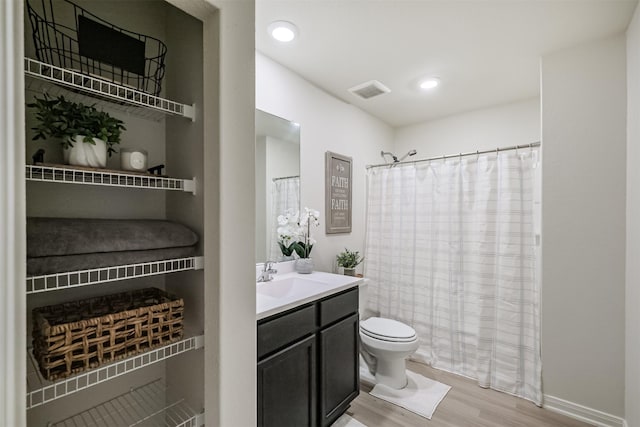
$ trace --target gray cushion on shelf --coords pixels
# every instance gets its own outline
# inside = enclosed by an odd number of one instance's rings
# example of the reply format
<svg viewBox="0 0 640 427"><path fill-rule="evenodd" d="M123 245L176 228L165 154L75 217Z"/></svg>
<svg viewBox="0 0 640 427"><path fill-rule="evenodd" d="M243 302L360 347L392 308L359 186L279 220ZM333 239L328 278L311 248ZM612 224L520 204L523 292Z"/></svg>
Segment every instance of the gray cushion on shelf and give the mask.
<svg viewBox="0 0 640 427"><path fill-rule="evenodd" d="M188 247L169 248L138 251L125 251L105 253L97 253L70 255L64 256L27 257L27 274L31 276L67 272L97 268L146 262L195 256L197 251L194 246Z"/></svg>
<svg viewBox="0 0 640 427"><path fill-rule="evenodd" d="M28 217L27 222L27 257L61 256L105 252L140 251L144 250L193 246L198 242L198 235L185 226L176 222L163 220L59 218Z"/></svg>

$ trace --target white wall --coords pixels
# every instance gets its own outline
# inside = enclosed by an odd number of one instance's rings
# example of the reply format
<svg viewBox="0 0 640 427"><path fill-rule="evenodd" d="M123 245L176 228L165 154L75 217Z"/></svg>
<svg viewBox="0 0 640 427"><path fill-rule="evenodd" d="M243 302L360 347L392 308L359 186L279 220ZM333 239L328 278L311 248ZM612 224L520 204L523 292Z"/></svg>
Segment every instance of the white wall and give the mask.
<svg viewBox="0 0 640 427"><path fill-rule="evenodd" d="M257 422L256 324L255 319L256 300L253 251L255 238L255 177L251 159L255 149L255 56L255 2L251 0L206 0L220 8L210 22L205 23L205 112L205 135L214 134L218 137L205 141L205 160L216 166L205 170L205 203L207 238L205 242L205 303L208 310L205 327L205 403L207 408L205 424L213 426L254 426ZM186 5L194 5L193 0L184 1Z"/></svg>
<svg viewBox="0 0 640 427"><path fill-rule="evenodd" d="M390 127L355 107L338 100L312 85L294 73L261 54L256 52L256 108L294 122L301 123L300 145L301 205L319 210L321 214L321 226L311 231L317 242L312 251L316 271L333 271L336 255L347 247L351 250L363 251L365 226L364 222L365 216L366 174L365 165L380 162L380 150L392 150L393 131ZM325 151L330 151L353 157L352 234L325 235L324 199L325 191Z"/></svg>
<svg viewBox="0 0 640 427"><path fill-rule="evenodd" d="M14 284L24 283L26 272L25 216L26 206L24 171L25 141L24 129L25 119L24 115L23 42L23 2L0 2L0 55L3 59L0 63L0 143L0 241L4 243L0 255L0 426L26 426L26 374L25 349L27 345L26 332L26 296L23 287Z"/></svg>
<svg viewBox="0 0 640 427"><path fill-rule="evenodd" d="M640 114L640 8L636 8L633 19L627 31L627 211L626 225L627 229L626 254L626 340L625 411L625 417L629 427L640 427L640 355L640 262L640 192Z"/></svg>
<svg viewBox="0 0 640 427"><path fill-rule="evenodd" d="M300 171L299 159L300 155L299 144L289 141L282 140L271 136L266 136L265 140L266 146L266 155L267 181L265 190L271 191L271 186L273 179L298 175ZM268 197L269 201L272 198Z"/></svg>
<svg viewBox="0 0 640 427"><path fill-rule="evenodd" d="M397 129L395 140L394 154L401 156L412 149L416 149L418 154L412 158L417 159L466 152L533 143L540 140L540 108L539 97L508 104L482 109Z"/></svg>
<svg viewBox="0 0 640 427"><path fill-rule="evenodd" d="M625 209L626 99L625 38L621 35L585 45L553 53L542 58L542 141L544 150L542 224L543 235L542 286L542 348L544 393L619 417L624 416Z"/></svg>

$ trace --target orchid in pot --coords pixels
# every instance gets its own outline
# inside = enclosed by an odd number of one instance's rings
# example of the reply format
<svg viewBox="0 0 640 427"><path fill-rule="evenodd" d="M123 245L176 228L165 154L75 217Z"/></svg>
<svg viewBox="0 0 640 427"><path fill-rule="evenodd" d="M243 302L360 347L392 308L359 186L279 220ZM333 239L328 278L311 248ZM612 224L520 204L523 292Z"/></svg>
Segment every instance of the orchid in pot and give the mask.
<svg viewBox="0 0 640 427"><path fill-rule="evenodd" d="M278 244L282 253L284 260L288 260L293 259L293 255L299 236L299 212L295 211L292 209L287 209L284 213L277 218L278 224L277 232L278 236Z"/></svg>
<svg viewBox="0 0 640 427"><path fill-rule="evenodd" d="M278 221L279 225L278 232L279 239L278 243L282 252L285 257L292 256L294 251L299 257L296 261L296 270L300 273L307 274L312 272L313 268L312 260L310 256L315 240L311 236L311 226L317 227L319 224L319 211L305 207L304 211L301 214L290 209L278 217Z"/></svg>

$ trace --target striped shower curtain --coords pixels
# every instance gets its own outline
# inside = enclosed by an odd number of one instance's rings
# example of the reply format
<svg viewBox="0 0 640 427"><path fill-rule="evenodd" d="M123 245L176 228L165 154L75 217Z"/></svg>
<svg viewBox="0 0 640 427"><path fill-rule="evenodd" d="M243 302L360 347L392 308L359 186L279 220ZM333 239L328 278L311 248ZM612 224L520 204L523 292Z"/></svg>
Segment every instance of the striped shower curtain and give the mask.
<svg viewBox="0 0 640 427"><path fill-rule="evenodd" d="M370 278L368 307L384 316L402 321L414 327L420 339L420 346L413 358L441 369L476 379L478 384L528 399L539 405L542 403L540 341L540 293L534 213L534 192L538 152L536 148L453 158L388 168L369 169L368 184L365 256L365 277Z"/></svg>
<svg viewBox="0 0 640 427"><path fill-rule="evenodd" d="M268 246L269 248L269 260L279 261L284 257L279 247L277 230L278 226L277 217L284 214L287 209L292 209L296 212L300 210L300 180L299 176L294 176L283 178L277 178L272 181L271 201L272 201L269 224L270 229Z"/></svg>

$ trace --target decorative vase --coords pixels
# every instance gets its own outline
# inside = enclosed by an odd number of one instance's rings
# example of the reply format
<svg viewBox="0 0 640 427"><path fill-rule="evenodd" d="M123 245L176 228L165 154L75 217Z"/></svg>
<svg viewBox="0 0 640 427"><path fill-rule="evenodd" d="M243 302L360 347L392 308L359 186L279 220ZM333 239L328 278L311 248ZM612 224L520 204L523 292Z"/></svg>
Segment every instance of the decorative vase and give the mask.
<svg viewBox="0 0 640 427"><path fill-rule="evenodd" d="M312 258L298 258L295 262L295 270L300 274L308 274L312 273L313 269L313 262Z"/></svg>
<svg viewBox="0 0 640 427"><path fill-rule="evenodd" d="M70 142L73 146L64 148L64 158L65 164L80 166L99 168L103 168L106 167L107 159L107 146L104 140L93 138L95 145L84 141L85 136L81 135L77 135L74 139L69 138Z"/></svg>
<svg viewBox="0 0 640 427"><path fill-rule="evenodd" d="M356 274L356 269L354 268L346 268L345 266L344 271L344 275L351 276L355 276Z"/></svg>

